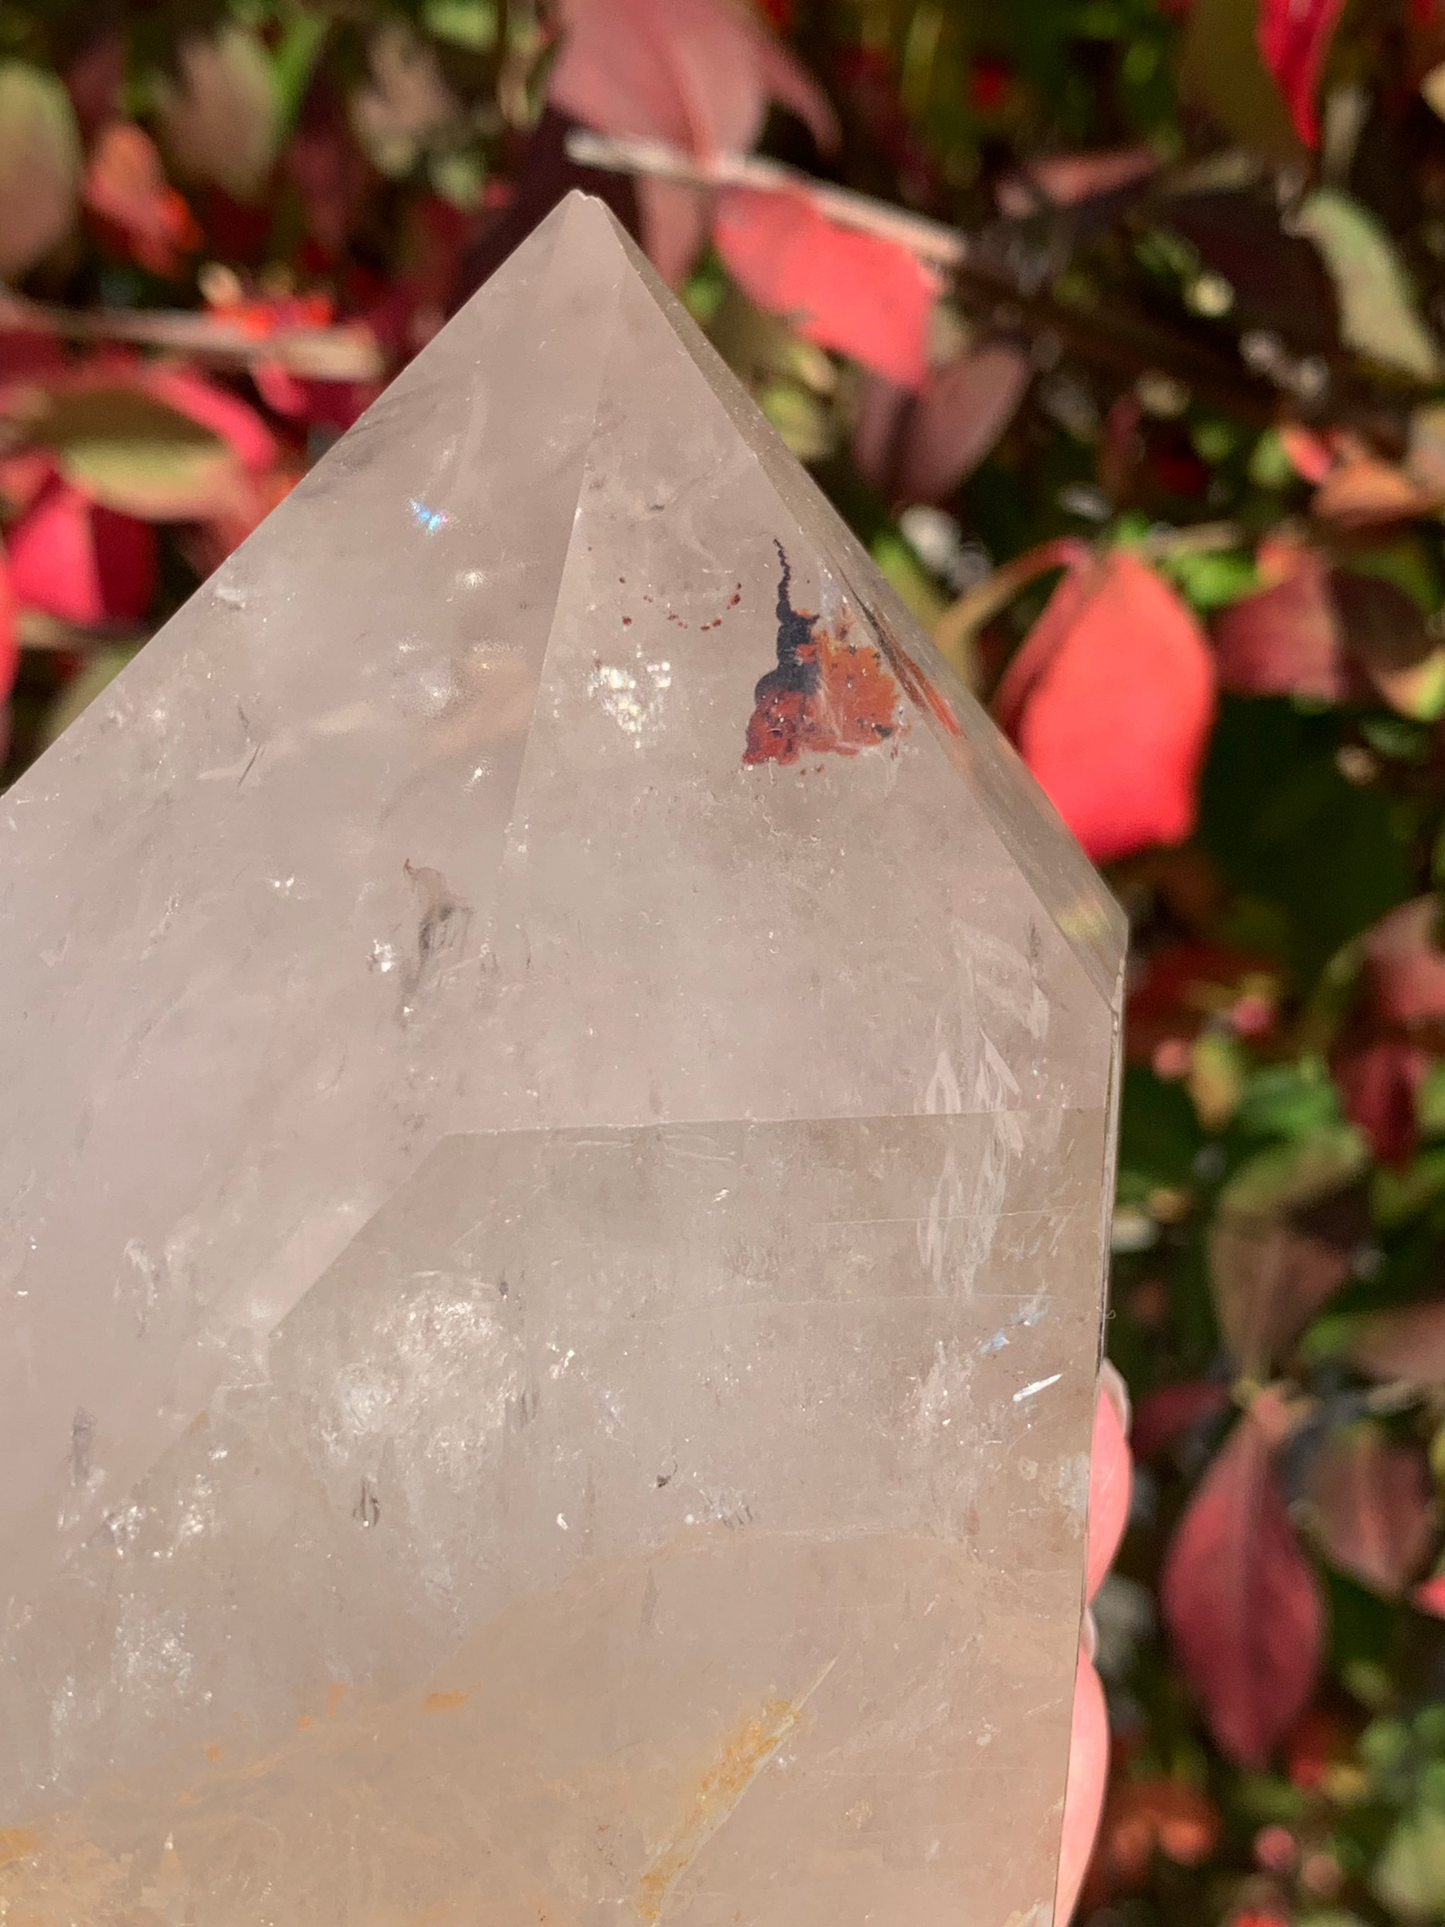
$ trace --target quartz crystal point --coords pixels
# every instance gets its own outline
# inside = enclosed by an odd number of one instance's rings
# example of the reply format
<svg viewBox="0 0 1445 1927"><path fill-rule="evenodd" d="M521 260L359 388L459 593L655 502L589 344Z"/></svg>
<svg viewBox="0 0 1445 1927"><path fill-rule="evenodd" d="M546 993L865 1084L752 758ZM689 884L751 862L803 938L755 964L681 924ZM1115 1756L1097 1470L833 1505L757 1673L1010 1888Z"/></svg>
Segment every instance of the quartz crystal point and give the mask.
<svg viewBox="0 0 1445 1927"><path fill-rule="evenodd" d="M734 1927L1045 1927L1050 1918L1079 1620L1123 935L1119 913L1039 791L681 309L599 204L574 196L538 232L2 803L4 1337L0 1378L0 1921L28 1927Z"/></svg>

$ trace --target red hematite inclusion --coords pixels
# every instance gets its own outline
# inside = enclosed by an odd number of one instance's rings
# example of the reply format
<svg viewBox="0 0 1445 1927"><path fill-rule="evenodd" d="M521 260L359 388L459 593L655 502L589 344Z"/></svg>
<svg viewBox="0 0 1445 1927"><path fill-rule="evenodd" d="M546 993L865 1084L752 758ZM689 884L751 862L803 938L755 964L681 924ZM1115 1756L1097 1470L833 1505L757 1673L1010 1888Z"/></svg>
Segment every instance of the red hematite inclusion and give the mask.
<svg viewBox="0 0 1445 1927"><path fill-rule="evenodd" d="M782 570L778 594L778 666L760 679L755 689L755 706L748 724L744 764L754 765L769 761L790 764L806 753L828 751L851 756L900 734L898 685L878 649L871 642L853 639L853 618L845 611L828 627L816 616L793 609L790 596L791 569L780 543L778 549Z"/></svg>

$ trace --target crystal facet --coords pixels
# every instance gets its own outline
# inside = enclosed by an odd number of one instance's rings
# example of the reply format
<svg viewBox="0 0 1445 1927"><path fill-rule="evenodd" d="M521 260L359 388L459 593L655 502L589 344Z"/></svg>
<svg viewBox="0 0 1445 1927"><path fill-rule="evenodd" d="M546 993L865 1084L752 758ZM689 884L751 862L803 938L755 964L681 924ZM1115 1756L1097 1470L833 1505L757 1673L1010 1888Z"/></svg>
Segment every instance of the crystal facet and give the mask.
<svg viewBox="0 0 1445 1927"><path fill-rule="evenodd" d="M1049 1920L1077 1638L1123 933L1119 914L1041 795L681 309L598 203L572 198L4 801L1 1062L16 1129L2 1145L7 1342L0 1363L0 1921L115 1923L817 1927L865 1921L1043 1927Z"/></svg>

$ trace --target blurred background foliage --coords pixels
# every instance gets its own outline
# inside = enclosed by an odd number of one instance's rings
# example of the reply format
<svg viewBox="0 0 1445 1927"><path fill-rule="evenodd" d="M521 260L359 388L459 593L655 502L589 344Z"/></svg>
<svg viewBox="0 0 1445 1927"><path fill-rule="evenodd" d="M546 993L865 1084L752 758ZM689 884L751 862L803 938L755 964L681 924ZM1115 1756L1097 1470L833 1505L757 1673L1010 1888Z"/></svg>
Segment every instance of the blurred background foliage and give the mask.
<svg viewBox="0 0 1445 1927"><path fill-rule="evenodd" d="M13 781L571 185L602 193L630 224L1106 869L1134 925L1110 1350L1133 1392L1138 1470L1129 1538L1095 1613L1114 1744L1107 1812L1080 1917L1128 1925L1445 1920L1445 1569L1439 1566L1445 1454L1445 958L1437 919L1445 849L1445 5L1418 0L358 0L31 0L0 11L0 657Z"/></svg>

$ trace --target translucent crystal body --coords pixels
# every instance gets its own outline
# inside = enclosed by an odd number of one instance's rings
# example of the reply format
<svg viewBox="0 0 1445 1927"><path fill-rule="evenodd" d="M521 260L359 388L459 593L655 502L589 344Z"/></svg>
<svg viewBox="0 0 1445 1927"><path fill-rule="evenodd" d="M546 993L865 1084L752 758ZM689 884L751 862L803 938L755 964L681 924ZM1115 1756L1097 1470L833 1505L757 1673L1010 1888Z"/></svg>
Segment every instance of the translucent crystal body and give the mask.
<svg viewBox="0 0 1445 1927"><path fill-rule="evenodd" d="M1044 1927L1049 1918L1079 1614L1090 1414L1100 1323L1121 919L1034 785L683 313L599 205L573 197L0 805L1 1064L13 1126L0 1147L6 1340L0 1368L0 1922L61 1923L746 1927Z"/></svg>

